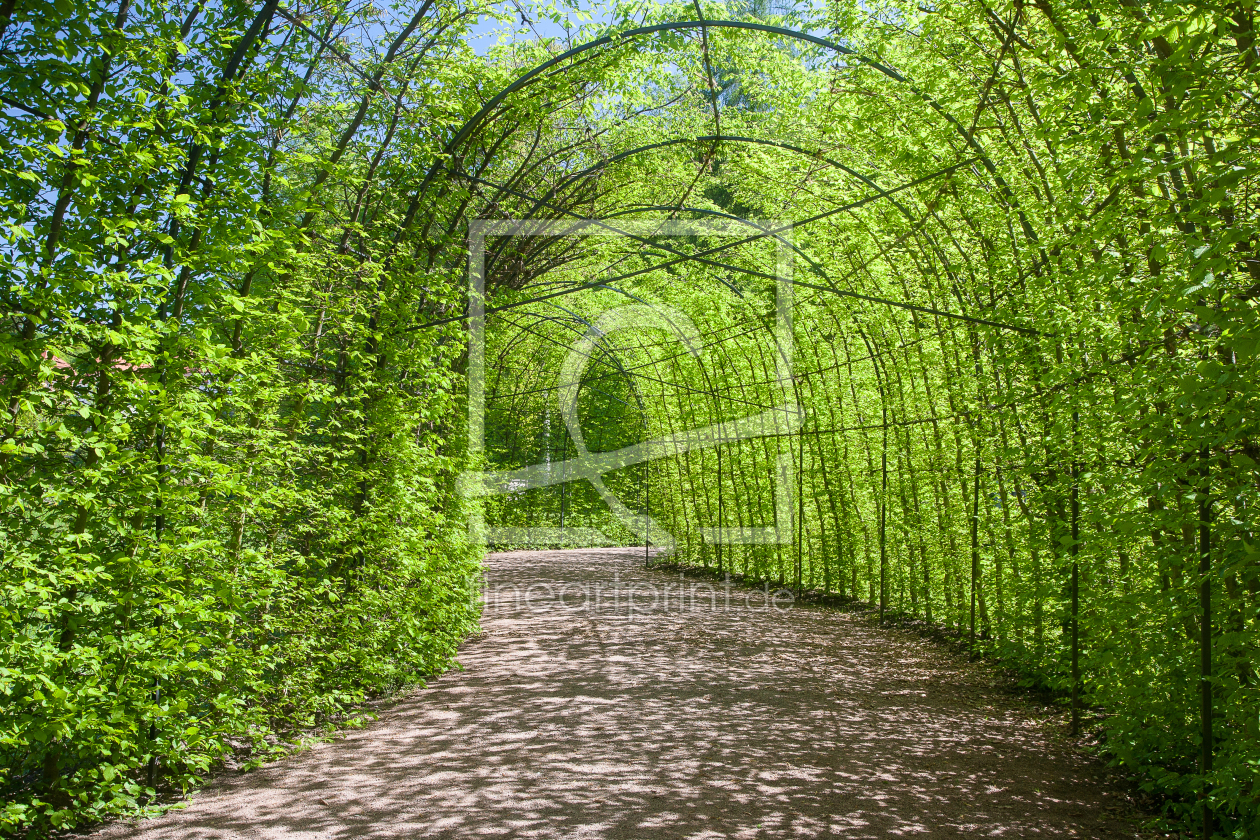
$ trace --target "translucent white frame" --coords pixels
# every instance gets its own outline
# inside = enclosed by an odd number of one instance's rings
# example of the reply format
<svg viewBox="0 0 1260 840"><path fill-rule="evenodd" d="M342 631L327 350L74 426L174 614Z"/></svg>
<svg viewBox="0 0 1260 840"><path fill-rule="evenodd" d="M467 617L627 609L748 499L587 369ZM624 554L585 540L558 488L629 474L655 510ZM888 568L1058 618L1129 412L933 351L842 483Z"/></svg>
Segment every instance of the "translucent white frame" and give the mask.
<svg viewBox="0 0 1260 840"><path fill-rule="evenodd" d="M498 495L585 479L594 485L615 515L634 535L668 551L674 548L674 538L647 513L634 514L602 484L602 475L629 465L740 440L795 433L801 428L804 413L794 397L793 274L792 222L756 220L690 220L644 219L618 222L616 226L596 220L549 220L475 219L468 224L468 449L470 462L485 453L485 239L492 236L526 236L679 237L705 235L747 236L759 232L776 240L776 318L774 331L776 380L784 394L784 403L751 415L601 453L587 453L576 413L577 389L585 362L598 340L612 331L637 327L665 328L699 357L699 336L687 315L669 307L630 305L605 310L571 348L557 383L559 410L580 453L573 459L502 471L465 471L459 478L460 492L469 497ZM705 542L725 544L784 544L792 541L796 493L793 457L788 454L778 456L775 473L775 524L767 526L698 528ZM577 537L588 542L606 542L608 538L594 529L547 527L486 527L480 508L469 516L470 537L497 544L552 545Z"/></svg>

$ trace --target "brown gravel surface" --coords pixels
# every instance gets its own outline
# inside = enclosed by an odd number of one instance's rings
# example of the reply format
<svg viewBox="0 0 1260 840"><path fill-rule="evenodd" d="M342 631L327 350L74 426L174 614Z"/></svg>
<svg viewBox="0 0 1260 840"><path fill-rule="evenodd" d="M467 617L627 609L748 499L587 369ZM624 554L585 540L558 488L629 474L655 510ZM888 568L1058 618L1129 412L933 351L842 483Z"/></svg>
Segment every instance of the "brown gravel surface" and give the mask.
<svg viewBox="0 0 1260 840"><path fill-rule="evenodd" d="M990 672L909 634L872 627L862 617L830 609L765 605L761 593L723 589L642 568L642 551L596 549L496 554L487 557L487 602L482 634L464 644L458 670L384 708L377 722L250 773L225 775L197 794L187 808L140 824L114 824L93 835L102 838L550 838L668 838L889 837L1138 838L1128 800L1096 763L1074 754L1041 710L995 687Z"/></svg>

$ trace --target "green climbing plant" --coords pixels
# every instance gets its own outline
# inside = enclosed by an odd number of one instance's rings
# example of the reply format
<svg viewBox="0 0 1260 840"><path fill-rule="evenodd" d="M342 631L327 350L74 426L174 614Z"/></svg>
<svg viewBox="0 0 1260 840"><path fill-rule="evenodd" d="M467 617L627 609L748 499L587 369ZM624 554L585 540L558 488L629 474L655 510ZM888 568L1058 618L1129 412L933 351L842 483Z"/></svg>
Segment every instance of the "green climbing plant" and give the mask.
<svg viewBox="0 0 1260 840"><path fill-rule="evenodd" d="M476 621L477 516L496 526L563 526L618 544L639 539L584 481L477 499L460 494L460 474L577 458L555 391L564 357L606 309L637 304L685 314L703 339L697 356L656 325L600 337L576 404L589 451L608 452L790 404L804 408L798 427L660 456L609 473L608 490L667 529L677 562L871 603L881 617L943 628L1059 697L1107 755L1164 799L1167 817L1206 834L1247 837L1259 826L1257 637L1257 253L1254 11L1244 4L898 2L618 4L595 9L437 0L371 6L236 0L82 5L12 0L0 4L0 197L4 210L0 341L0 783L5 833L36 833L155 808L229 758L266 757L284 740L337 721L362 700L440 672ZM486 245L486 453L467 451L468 221L480 218L730 221L748 233L488 237ZM784 271L773 225L791 222L792 365L776 327ZM714 540L706 533L789 524L770 544ZM504 37L481 37L496 18Z"/></svg>

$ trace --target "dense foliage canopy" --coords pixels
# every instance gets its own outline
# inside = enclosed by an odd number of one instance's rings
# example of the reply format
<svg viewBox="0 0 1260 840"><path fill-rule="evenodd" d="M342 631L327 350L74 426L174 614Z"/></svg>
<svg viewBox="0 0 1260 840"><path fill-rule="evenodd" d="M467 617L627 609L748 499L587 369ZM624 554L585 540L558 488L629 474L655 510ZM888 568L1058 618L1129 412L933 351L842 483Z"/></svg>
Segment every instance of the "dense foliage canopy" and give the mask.
<svg viewBox="0 0 1260 840"><path fill-rule="evenodd" d="M262 755L277 738L334 720L359 700L440 671L477 618L470 591L487 526L575 525L615 542L670 544L677 561L866 601L888 614L944 625L1074 704L1112 759L1166 797L1170 816L1242 838L1260 832L1260 549L1255 540L1260 270L1257 53L1251 8L1237 3L834 1L819 7L706 2L597 8L599 20L565 30L555 8L429 0L392 6L235 0L82 4L0 2L0 196L5 208L0 451L0 777L7 830L65 825L150 807L155 784L188 785L234 751ZM592 487L561 472L579 447L605 453L797 404L804 411L776 433L671 452L609 472L605 488L638 516L618 519ZM468 444L469 221L551 219L550 234L486 238L485 448ZM559 479L512 495L468 496L461 472L556 462ZM576 347L589 349L576 401L583 441L564 423L561 372ZM524 31L478 54L469 35L496 14ZM642 314L639 328L602 331L600 317L619 306ZM763 546L720 537L778 523L780 540ZM675 331L651 311L691 325Z"/></svg>

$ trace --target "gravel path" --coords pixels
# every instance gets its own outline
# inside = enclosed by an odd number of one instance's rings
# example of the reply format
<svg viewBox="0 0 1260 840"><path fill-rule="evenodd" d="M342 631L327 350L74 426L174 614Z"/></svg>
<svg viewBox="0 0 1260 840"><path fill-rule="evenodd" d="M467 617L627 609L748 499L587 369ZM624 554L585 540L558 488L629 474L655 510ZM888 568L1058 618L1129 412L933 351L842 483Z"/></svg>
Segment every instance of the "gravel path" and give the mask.
<svg viewBox="0 0 1260 840"><path fill-rule="evenodd" d="M466 643L459 658L465 670L450 673L385 709L376 723L251 773L225 775L197 795L188 808L138 825L113 824L93 836L148 838L555 838L1004 837L1137 838L1124 793L1109 787L1098 765L1074 755L1032 708L991 687L984 671L910 635L873 628L855 616L821 608L765 605L762 595L737 589L709 593L705 584L642 569L642 551L601 549L490 554L483 635Z"/></svg>

